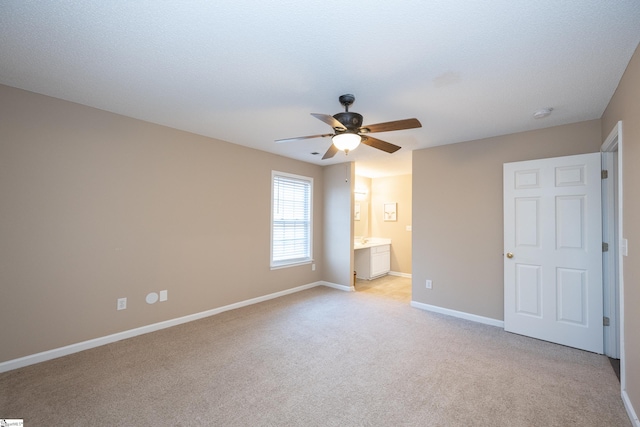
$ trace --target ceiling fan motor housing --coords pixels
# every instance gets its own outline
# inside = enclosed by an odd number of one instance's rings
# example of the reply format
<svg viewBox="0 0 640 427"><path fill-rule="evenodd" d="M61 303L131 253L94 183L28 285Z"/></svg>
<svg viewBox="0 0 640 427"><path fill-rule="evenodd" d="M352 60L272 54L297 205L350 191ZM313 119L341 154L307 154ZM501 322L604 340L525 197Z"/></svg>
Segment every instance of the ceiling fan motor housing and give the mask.
<svg viewBox="0 0 640 427"><path fill-rule="evenodd" d="M347 130L357 132L360 127L362 127L363 120L363 116L361 114L353 112L342 112L334 115L333 117L341 123L342 123Z"/></svg>

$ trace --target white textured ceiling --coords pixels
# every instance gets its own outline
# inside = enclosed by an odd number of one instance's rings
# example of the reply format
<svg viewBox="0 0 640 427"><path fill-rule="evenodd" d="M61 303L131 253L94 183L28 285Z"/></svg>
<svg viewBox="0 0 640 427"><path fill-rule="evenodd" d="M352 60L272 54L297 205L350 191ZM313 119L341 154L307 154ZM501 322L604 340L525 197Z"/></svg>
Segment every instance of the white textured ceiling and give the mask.
<svg viewBox="0 0 640 427"><path fill-rule="evenodd" d="M0 4L0 83L318 164L356 161L359 174L377 176L410 172L411 150L598 118L602 114L640 40L640 0L628 0L384 1L203 0L181 1L41 1L3 0ZM343 110L337 96L352 92L357 98L350 110L363 114L365 124L417 117L424 126L420 129L381 133L374 136L404 147L393 155L364 146L325 162L310 152L324 153L330 144L329 138L274 144L275 139L331 132L331 128L308 113L334 114ZM532 118L533 111L553 106L553 115L540 121Z"/></svg>

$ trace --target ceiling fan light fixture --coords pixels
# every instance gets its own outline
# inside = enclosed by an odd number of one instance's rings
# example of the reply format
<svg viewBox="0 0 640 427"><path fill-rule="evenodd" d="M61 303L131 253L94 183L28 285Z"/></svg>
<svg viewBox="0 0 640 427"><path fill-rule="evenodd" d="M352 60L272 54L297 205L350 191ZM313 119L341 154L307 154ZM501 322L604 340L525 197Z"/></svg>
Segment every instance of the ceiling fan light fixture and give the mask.
<svg viewBox="0 0 640 427"><path fill-rule="evenodd" d="M361 137L356 133L347 132L338 134L332 137L332 141L336 148L347 153L352 150L358 147L361 141Z"/></svg>

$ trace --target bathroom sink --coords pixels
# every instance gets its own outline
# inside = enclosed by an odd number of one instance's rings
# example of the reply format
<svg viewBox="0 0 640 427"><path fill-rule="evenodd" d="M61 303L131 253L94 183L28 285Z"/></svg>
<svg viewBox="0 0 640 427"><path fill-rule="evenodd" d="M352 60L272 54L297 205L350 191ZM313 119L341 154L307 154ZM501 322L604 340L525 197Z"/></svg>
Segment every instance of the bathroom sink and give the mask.
<svg viewBox="0 0 640 427"><path fill-rule="evenodd" d="M368 238L363 240L359 239L354 241L354 250L363 249L378 246L391 244L391 239L383 238Z"/></svg>

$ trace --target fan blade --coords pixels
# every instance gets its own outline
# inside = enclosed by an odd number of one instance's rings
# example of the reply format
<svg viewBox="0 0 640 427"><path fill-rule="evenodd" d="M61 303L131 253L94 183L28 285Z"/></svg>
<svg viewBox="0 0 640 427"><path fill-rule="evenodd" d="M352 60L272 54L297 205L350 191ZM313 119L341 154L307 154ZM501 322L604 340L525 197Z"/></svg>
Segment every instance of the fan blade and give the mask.
<svg viewBox="0 0 640 427"><path fill-rule="evenodd" d="M373 137L361 135L362 139L361 142L366 145L379 149L388 153L393 153L399 150L401 147Z"/></svg>
<svg viewBox="0 0 640 427"><path fill-rule="evenodd" d="M333 128L337 130L345 131L346 130L345 126L332 116L324 114L312 113L311 114L311 115L324 122Z"/></svg>
<svg viewBox="0 0 640 427"><path fill-rule="evenodd" d="M316 138L333 136L333 134L319 134L321 135L316 135L306 136L291 138L275 140L276 143L290 142L300 140Z"/></svg>
<svg viewBox="0 0 640 427"><path fill-rule="evenodd" d="M360 128L360 131L366 133L381 132L410 129L422 127L420 122L415 118L410 119L400 120L396 121L381 123L371 125L367 125Z"/></svg>
<svg viewBox="0 0 640 427"><path fill-rule="evenodd" d="M331 158L339 151L337 147L333 144L332 144L322 158L322 160L323 160Z"/></svg>

